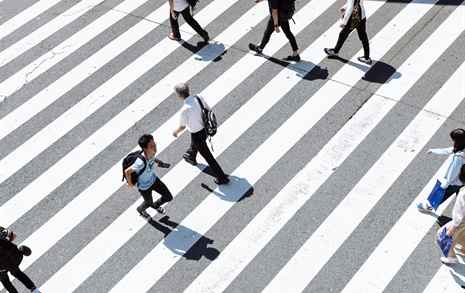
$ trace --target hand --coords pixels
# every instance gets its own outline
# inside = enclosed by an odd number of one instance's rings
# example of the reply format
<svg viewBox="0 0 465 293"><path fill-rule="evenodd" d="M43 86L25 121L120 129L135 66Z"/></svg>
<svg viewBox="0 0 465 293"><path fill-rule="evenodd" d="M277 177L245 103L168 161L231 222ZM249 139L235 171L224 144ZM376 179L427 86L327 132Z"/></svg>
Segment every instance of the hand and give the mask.
<svg viewBox="0 0 465 293"><path fill-rule="evenodd" d="M432 152L429 148L426 152L426 154L432 154Z"/></svg>
<svg viewBox="0 0 465 293"><path fill-rule="evenodd" d="M343 7L342 6L339 10L340 13L345 13L346 9Z"/></svg>
<svg viewBox="0 0 465 293"><path fill-rule="evenodd" d="M171 12L172 19L173 18L175 20L177 20L177 17L175 12L174 11L173 9Z"/></svg>
<svg viewBox="0 0 465 293"><path fill-rule="evenodd" d="M451 237L453 235L455 228L453 225L451 228L446 231L446 236Z"/></svg>
<svg viewBox="0 0 465 293"><path fill-rule="evenodd" d="M174 130L172 134L175 138L179 135L178 134L177 130Z"/></svg>
<svg viewBox="0 0 465 293"><path fill-rule="evenodd" d="M280 33L280 30L278 25L276 28L275 26L275 31L276 33Z"/></svg>
<svg viewBox="0 0 465 293"><path fill-rule="evenodd" d="M339 27L343 29L345 26L342 22L339 26L341 26Z"/></svg>
<svg viewBox="0 0 465 293"><path fill-rule="evenodd" d="M9 238L10 241L13 241L17 236L18 235L14 232L12 232L12 234Z"/></svg>

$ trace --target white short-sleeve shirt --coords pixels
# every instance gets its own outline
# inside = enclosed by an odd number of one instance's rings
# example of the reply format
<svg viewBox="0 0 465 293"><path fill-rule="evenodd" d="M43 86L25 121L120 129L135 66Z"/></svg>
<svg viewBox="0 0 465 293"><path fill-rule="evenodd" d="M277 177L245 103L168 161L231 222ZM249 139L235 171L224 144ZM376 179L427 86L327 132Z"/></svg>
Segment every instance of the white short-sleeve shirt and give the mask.
<svg viewBox="0 0 465 293"><path fill-rule="evenodd" d="M184 100L184 105L179 111L180 116L180 120L179 124L182 126L186 126L190 133L194 133L198 132L204 129L204 121L203 123L201 108L196 98L191 95ZM197 95L200 99L205 109L210 110L209 106L205 100L201 95Z"/></svg>
<svg viewBox="0 0 465 293"><path fill-rule="evenodd" d="M178 12L180 12L187 8L189 5L187 1L188 0L174 0L173 5L173 9Z"/></svg>

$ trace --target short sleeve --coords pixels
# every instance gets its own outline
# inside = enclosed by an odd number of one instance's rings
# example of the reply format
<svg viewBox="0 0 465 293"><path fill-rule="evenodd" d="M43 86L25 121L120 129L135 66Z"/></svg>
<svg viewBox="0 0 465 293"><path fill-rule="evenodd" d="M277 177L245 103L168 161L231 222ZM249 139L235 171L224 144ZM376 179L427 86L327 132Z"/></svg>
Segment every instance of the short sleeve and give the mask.
<svg viewBox="0 0 465 293"><path fill-rule="evenodd" d="M137 158L135 162L132 166L132 169L136 172L138 173L139 172L144 168L144 163L141 158Z"/></svg>

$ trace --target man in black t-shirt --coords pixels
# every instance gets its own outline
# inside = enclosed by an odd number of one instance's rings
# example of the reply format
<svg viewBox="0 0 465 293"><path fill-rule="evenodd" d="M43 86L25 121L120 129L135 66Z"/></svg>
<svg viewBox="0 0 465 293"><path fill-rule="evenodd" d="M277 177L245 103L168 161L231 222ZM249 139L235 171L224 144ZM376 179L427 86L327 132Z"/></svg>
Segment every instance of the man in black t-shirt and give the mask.
<svg viewBox="0 0 465 293"><path fill-rule="evenodd" d="M279 15L278 11L280 7L281 0L268 0L269 8L270 12L270 16L265 32L264 32L262 40L258 46L251 43L249 45L249 49L258 53L262 53L263 50L269 41L272 33L274 32L279 33L281 28L290 42L293 52L293 54L286 57L285 60L290 61L300 61L300 57L298 52L298 48L295 37L290 29L289 20L283 20ZM264 1L262 0L253 0L257 3Z"/></svg>

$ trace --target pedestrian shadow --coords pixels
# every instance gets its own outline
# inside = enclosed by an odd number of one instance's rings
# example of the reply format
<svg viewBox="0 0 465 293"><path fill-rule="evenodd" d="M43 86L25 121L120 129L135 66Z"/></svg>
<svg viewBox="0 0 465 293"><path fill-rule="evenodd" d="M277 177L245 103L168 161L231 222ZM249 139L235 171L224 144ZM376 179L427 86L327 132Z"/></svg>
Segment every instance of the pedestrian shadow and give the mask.
<svg viewBox="0 0 465 293"><path fill-rule="evenodd" d="M362 79L363 80L374 83L378 83L382 84L389 83L393 79L399 79L402 75L401 73L396 71L394 67L386 63L381 61L377 61L374 65L370 66L363 63L354 62L337 56L336 57L328 56L327 59L333 59L337 60L366 72Z"/></svg>
<svg viewBox="0 0 465 293"><path fill-rule="evenodd" d="M280 65L296 72L296 76L300 77L305 80L309 80L310 81L319 79L324 80L328 78L329 74L327 68L322 68L318 65L316 65L309 61L303 60L299 60L301 61L295 63L291 63L282 59L281 60L273 57L268 57L268 60L273 63ZM304 69L306 68L313 68L309 71Z"/></svg>
<svg viewBox="0 0 465 293"><path fill-rule="evenodd" d="M459 275L465 277L465 266L463 263L459 263L452 266L448 266L449 272L454 280L457 284L459 286L463 288L464 288L465 283L463 279L458 276Z"/></svg>
<svg viewBox="0 0 465 293"><path fill-rule="evenodd" d="M152 219L148 221L149 224L164 234L165 241L162 242L170 251L177 255L181 255L188 260L200 260L203 256L210 260L216 259L220 253L217 249L210 245L214 243L214 240L204 236L197 232L185 226L170 220L168 216L163 216L158 222ZM191 238L188 240L192 240L196 241L195 244L189 247L189 241L183 241L187 235ZM166 240L168 235L170 235L170 240ZM177 239L181 239L181 241L176 241Z"/></svg>
<svg viewBox="0 0 465 293"><path fill-rule="evenodd" d="M222 185L216 186L218 185L213 186L214 183L210 186L206 184L202 183L201 186L208 191L216 196L222 200L230 202L238 202L243 200L253 195L255 189L251 185L245 178L241 178L233 175L229 175L228 177L230 181L228 184Z"/></svg>
<svg viewBox="0 0 465 293"><path fill-rule="evenodd" d="M197 42L197 46L195 46L186 42L182 42L181 46L195 54L196 54L195 60L210 62L208 61L217 62L222 60L222 56L224 56L227 52L224 45L220 43L217 43L212 41L208 43L201 42Z"/></svg>

